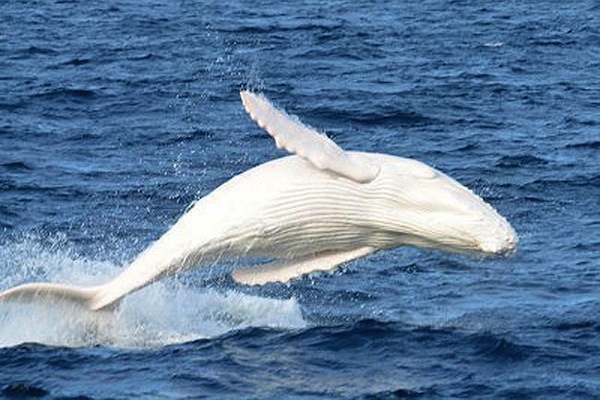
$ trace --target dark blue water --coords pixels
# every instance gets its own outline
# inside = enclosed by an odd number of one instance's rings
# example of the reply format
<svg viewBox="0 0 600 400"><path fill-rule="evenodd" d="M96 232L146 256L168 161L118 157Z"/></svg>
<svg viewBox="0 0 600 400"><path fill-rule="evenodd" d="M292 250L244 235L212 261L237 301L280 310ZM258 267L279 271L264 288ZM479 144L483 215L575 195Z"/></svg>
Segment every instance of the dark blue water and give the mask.
<svg viewBox="0 0 600 400"><path fill-rule="evenodd" d="M320 274L283 285L249 288L235 285L220 265L164 281L129 297L115 318L100 324L51 308L2 306L0 316L0 394L5 397L88 398L540 398L598 398L600 392L600 7L596 1L511 1L488 3L460 1L380 2L297 2L119 1L6 1L0 4L0 290L34 279L89 284L107 281L170 226L192 202L232 176L255 165L283 155L243 112L237 92L246 87L262 90L279 105L326 132L346 149L382 152L420 159L448 173L481 195L511 221L520 235L520 251L510 259L484 260L408 248L380 253L352 263L336 274Z"/></svg>

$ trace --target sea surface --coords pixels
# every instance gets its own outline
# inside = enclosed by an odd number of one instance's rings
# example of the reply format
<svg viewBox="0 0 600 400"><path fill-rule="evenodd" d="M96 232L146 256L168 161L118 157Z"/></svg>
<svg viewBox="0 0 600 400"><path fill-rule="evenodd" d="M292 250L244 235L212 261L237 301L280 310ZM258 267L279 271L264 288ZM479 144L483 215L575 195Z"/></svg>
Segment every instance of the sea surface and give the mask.
<svg viewBox="0 0 600 400"><path fill-rule="evenodd" d="M327 134L345 149L387 153L422 160L465 184L505 215L519 233L519 251L510 258L481 259L407 247L383 252L353 262L333 273L316 274L286 284L246 287L235 284L229 276L232 264L216 265L164 280L127 298L117 313L97 317L50 305L0 305L0 397L64 399L193 399L197 398L392 399L591 399L600 397L600 3L594 0L477 2L473 1L249 1L135 0L45 1L0 1L0 291L24 282L49 281L88 285L106 282L170 227L193 202L233 176L256 165L285 155L244 113L238 93L243 87L263 92L277 104Z"/></svg>

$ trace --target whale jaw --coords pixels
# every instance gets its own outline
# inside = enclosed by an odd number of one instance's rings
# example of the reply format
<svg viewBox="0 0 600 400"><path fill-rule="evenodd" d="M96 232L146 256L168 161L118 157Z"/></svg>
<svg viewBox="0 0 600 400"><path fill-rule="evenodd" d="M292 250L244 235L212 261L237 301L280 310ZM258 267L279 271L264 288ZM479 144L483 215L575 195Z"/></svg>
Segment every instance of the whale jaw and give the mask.
<svg viewBox="0 0 600 400"><path fill-rule="evenodd" d="M435 249L479 257L502 256L510 255L516 251L518 240L516 233L507 220L482 198L460 183L441 172L416 160L382 154L364 153L353 153L355 157L366 157L373 163L380 165L380 174L370 185L370 217L374 227L391 235L387 248L403 245Z"/></svg>

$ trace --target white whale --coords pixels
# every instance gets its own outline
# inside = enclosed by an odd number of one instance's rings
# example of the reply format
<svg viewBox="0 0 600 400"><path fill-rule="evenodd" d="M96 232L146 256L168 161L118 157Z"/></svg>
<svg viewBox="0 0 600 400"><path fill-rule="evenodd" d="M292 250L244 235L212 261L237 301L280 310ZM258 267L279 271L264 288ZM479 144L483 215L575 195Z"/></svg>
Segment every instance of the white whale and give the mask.
<svg viewBox="0 0 600 400"><path fill-rule="evenodd" d="M122 272L107 284L93 287L80 287L51 283L31 283L15 287L0 294L0 301L43 302L66 300L91 310L111 309L125 296L162 278L191 268L233 258L250 257L275 258L274 262L233 271L234 281L249 285L288 281L308 273L334 269L341 264L377 251L407 245L478 255L499 255L511 253L516 249L517 237L511 225L489 205L468 189L442 173L416 160L381 154L344 151L331 140L277 109L263 95L242 91L241 97L246 110L252 118L275 139L277 146L293 154L257 166L231 179L200 200L161 237L144 251Z"/></svg>

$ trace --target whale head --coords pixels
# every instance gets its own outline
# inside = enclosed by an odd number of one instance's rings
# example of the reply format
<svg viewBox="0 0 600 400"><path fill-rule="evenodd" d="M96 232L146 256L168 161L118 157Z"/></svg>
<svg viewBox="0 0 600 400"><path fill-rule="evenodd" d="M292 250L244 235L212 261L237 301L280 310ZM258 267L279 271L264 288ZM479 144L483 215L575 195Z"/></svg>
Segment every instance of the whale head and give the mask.
<svg viewBox="0 0 600 400"><path fill-rule="evenodd" d="M377 155L384 158L380 175L373 183L380 186L379 191L381 195L379 199L385 210L376 211L384 217L380 221L387 231L392 231L398 241L419 247L435 248L450 252L482 256L510 255L515 252L518 240L515 231L504 217L473 192L453 179L421 162L415 160L383 155Z"/></svg>

